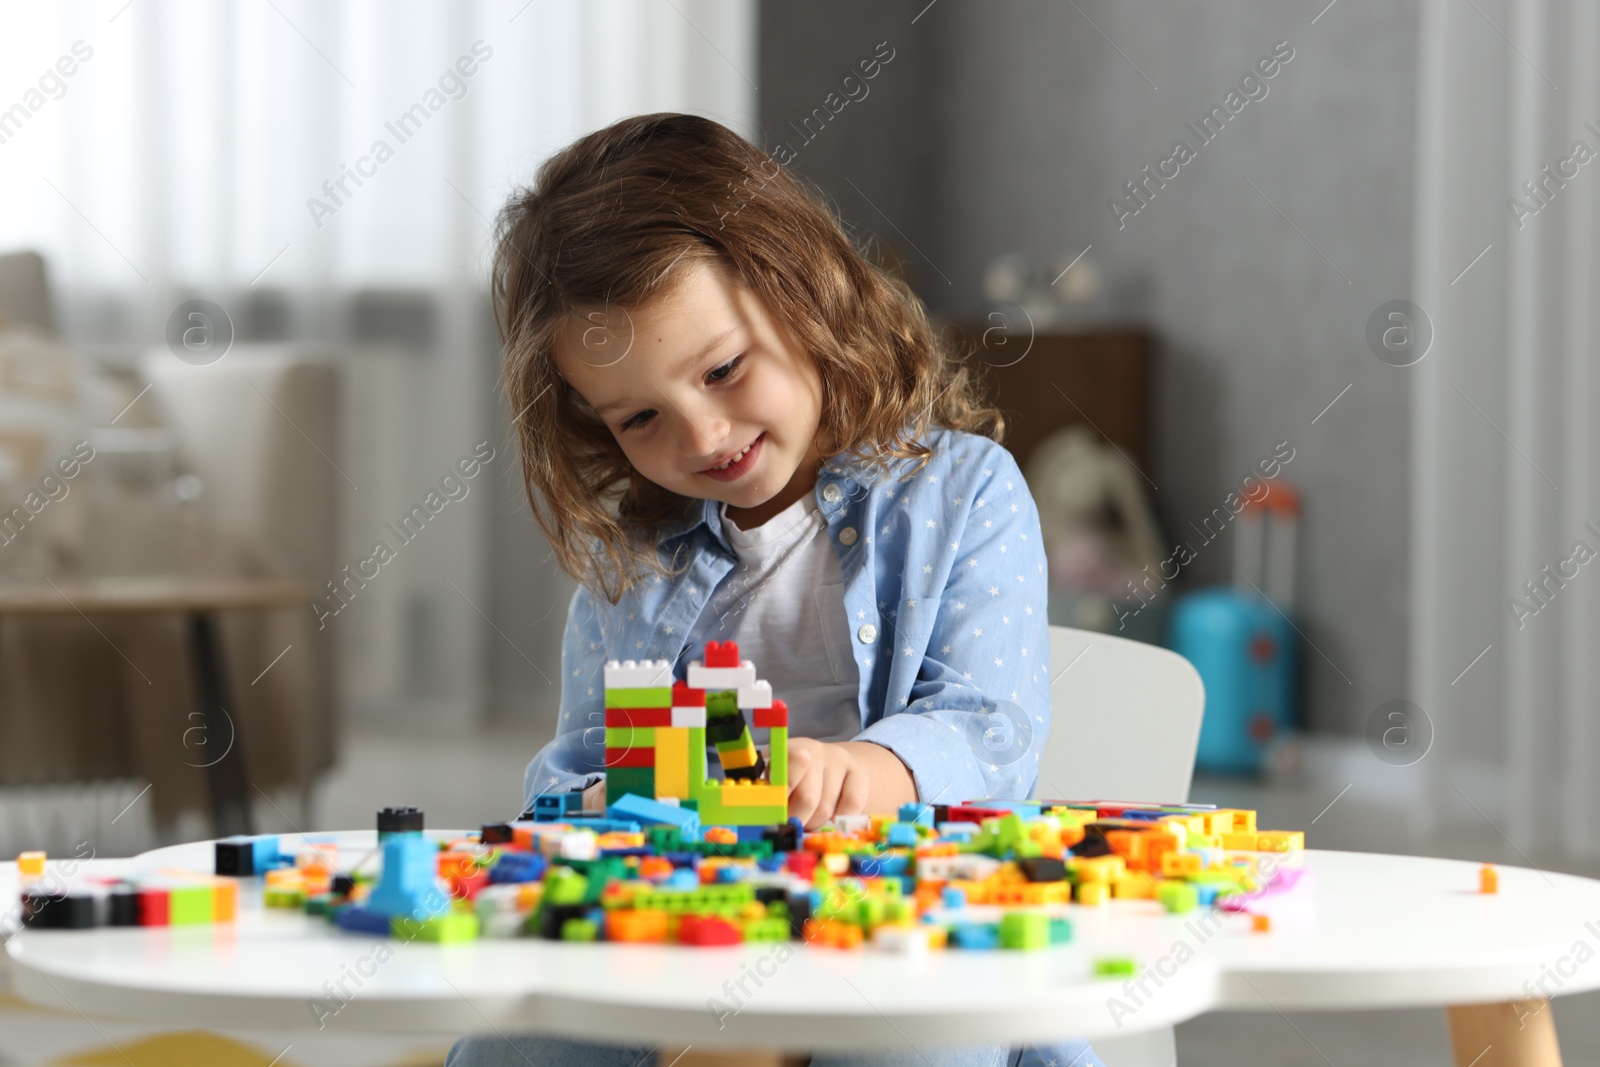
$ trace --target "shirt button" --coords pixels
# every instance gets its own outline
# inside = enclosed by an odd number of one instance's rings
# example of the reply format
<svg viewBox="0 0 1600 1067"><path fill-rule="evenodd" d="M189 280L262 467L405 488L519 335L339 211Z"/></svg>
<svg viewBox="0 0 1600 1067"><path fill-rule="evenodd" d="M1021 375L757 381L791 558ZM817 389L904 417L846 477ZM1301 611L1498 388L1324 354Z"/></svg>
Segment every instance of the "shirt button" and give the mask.
<svg viewBox="0 0 1600 1067"><path fill-rule="evenodd" d="M876 627L872 624L864 624L858 630L858 636L863 644L871 644L875 641L877 634Z"/></svg>
<svg viewBox="0 0 1600 1067"><path fill-rule="evenodd" d="M841 499L843 494L838 484L833 482L828 482L823 488L822 493L824 500L830 503L836 503Z"/></svg>
<svg viewBox="0 0 1600 1067"><path fill-rule="evenodd" d="M858 535L857 530L853 527L844 527L839 534L839 539L841 543L848 546L853 544L857 541Z"/></svg>

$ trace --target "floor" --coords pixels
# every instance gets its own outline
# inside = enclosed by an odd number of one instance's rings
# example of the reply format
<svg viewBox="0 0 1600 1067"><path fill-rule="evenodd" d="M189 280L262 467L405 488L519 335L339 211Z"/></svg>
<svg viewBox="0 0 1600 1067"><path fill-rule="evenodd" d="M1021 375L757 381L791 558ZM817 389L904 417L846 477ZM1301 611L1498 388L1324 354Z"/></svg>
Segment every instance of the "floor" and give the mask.
<svg viewBox="0 0 1600 1067"><path fill-rule="evenodd" d="M286 798L257 806L263 832L371 826L377 807L405 804L422 808L431 827L469 827L514 815L521 802L521 771L542 740L526 731L494 730L472 735L437 735L366 728L349 733L340 767L319 789L307 814ZM1378 779L1345 782L1338 771L1261 782L1199 779L1191 796L1196 801L1255 808L1264 827L1305 829L1313 847L1425 854L1574 871L1553 856L1526 856L1489 821L1444 832L1420 832L1407 815L1403 800ZM1452 1064L1442 1011L1430 1010L1353 1013L1230 1013L1204 1016L1178 1027L1178 1061L1186 1067L1232 1067L1238 1063L1349 1067L1403 1064L1413 1067ZM107 819L138 790L76 803L78 810L44 796L33 797L33 822L0 809L0 844L36 826L63 841L76 839L75 819L110 830ZM1567 1064L1600 1063L1600 993L1558 999L1554 1010ZM297 1048L283 1062L360 1064L437 1062L437 1052L415 1044L356 1043ZM26 1015L0 996L0 1066L68 1061L23 1055ZM105 838L136 852L154 832L140 822L138 801L116 820L117 835Z"/></svg>

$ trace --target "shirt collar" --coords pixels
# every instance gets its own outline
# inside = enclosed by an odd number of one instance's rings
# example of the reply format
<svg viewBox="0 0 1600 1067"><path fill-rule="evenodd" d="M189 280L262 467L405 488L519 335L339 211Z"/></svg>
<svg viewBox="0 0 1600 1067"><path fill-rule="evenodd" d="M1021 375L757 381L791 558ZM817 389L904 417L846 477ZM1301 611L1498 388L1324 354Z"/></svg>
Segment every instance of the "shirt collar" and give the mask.
<svg viewBox="0 0 1600 1067"><path fill-rule="evenodd" d="M657 543L663 545L687 537L703 525L709 530L714 540L732 553L732 548L723 529L720 505L718 501L707 499L695 500L684 518L661 524ZM816 486L812 489L815 496L829 479L850 479L865 480L866 461L854 454L841 454L824 461Z"/></svg>

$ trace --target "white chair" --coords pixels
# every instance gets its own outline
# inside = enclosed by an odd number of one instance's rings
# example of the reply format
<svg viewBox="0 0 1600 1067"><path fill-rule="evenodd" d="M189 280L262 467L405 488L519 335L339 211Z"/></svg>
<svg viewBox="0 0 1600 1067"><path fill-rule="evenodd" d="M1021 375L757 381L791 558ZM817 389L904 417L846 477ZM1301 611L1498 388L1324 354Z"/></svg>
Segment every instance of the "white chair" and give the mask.
<svg viewBox="0 0 1600 1067"><path fill-rule="evenodd" d="M1204 687L1196 669L1185 659L1169 650L1101 633L1054 626L1049 627L1052 719L1051 732L1041 760L1037 796L1048 799L1182 802L1188 797L1204 706ZM1174 1067L1176 1060L1173 1029L1164 1028L1127 1037L1095 1039L1090 1044L1109 1067Z"/></svg>

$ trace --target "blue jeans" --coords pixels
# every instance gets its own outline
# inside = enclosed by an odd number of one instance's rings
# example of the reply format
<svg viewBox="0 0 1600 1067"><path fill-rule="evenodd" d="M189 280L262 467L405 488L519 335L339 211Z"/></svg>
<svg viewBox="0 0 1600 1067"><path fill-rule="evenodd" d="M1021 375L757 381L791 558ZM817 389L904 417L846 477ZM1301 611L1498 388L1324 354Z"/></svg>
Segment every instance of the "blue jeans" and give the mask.
<svg viewBox="0 0 1600 1067"><path fill-rule="evenodd" d="M444 1067L564 1067L571 1064L586 1067L658 1067L655 1046L612 1046L537 1034L504 1035L478 1035L461 1038L449 1053ZM823 1052L812 1056L811 1067L1105 1067L1085 1041L1070 1041L1047 1047L1015 1048L997 1045L915 1049L862 1053Z"/></svg>

